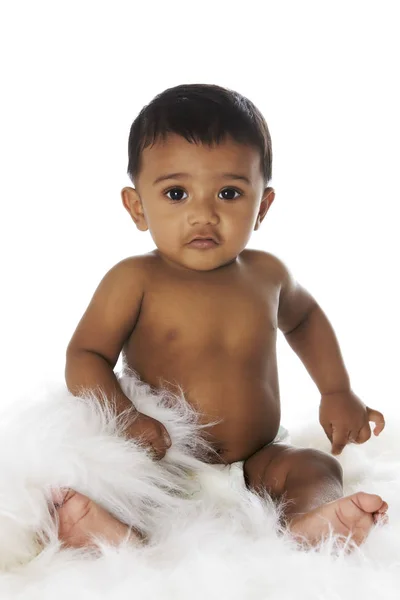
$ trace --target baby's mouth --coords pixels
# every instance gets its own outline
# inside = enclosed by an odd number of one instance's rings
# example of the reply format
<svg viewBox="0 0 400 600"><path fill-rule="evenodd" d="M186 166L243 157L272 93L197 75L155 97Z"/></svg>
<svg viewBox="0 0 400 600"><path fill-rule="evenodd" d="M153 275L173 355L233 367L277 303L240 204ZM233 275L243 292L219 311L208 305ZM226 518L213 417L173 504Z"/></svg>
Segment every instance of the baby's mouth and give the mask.
<svg viewBox="0 0 400 600"><path fill-rule="evenodd" d="M188 245L195 248L204 248L204 249L216 247L218 245L213 239L209 238L194 238Z"/></svg>

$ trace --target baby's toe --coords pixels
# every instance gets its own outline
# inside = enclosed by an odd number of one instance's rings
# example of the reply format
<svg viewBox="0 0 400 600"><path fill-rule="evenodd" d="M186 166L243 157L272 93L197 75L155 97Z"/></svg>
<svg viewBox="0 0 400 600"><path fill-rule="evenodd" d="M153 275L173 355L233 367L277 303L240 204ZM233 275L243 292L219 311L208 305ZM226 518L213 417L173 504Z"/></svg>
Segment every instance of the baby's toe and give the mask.
<svg viewBox="0 0 400 600"><path fill-rule="evenodd" d="M359 492L351 496L353 503L359 508L365 512L370 514L377 513L384 513L388 508L387 504L379 495L364 493L366 492Z"/></svg>
<svg viewBox="0 0 400 600"><path fill-rule="evenodd" d="M52 488L51 491L51 500L55 507L58 508L62 506L65 502L71 490L68 488Z"/></svg>

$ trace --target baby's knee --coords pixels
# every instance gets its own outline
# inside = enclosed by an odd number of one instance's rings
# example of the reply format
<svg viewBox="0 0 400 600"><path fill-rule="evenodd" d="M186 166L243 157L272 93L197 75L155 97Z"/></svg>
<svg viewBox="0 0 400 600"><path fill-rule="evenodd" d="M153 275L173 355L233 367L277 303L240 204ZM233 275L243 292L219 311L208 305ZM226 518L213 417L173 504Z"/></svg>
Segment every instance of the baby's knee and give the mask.
<svg viewBox="0 0 400 600"><path fill-rule="evenodd" d="M341 465L335 457L325 452L313 449L303 449L298 451L301 455L301 462L303 466L308 471L315 471L317 475L325 474L334 478L343 484L343 470Z"/></svg>

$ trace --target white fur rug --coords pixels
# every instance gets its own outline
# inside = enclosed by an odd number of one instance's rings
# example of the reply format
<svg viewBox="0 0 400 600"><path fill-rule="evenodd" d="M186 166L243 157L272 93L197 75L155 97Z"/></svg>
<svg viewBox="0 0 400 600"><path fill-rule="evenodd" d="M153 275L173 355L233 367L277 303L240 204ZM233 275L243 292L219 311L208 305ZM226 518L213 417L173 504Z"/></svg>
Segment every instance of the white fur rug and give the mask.
<svg viewBox="0 0 400 600"><path fill-rule="evenodd" d="M301 549L286 535L278 534L277 514L271 503L247 491L239 468L219 470L196 459L204 447L198 435L194 414L182 400L172 409L166 396L152 394L148 386L125 378L122 384L140 411L159 419L167 426L173 443L165 458L157 464L137 443L126 441L117 434L121 426L110 411L102 411L93 399L76 399L62 386L2 410L0 423L0 599L103 599L107 598L195 600L199 599L262 600L308 599L345 600L356 597L365 600L380 598L399 600L400 594L400 499L400 468L399 419L386 414L387 426L380 438L373 438L365 445L347 447L340 458L345 474L346 493L362 490L379 493L389 504L390 525L376 527L363 546L348 554L331 539L312 551ZM148 546L140 548L124 543L116 549L103 543L98 555L60 548L54 523L47 506L51 487L72 487L90 496L122 520L147 532L152 540ZM312 427L300 424L291 428L291 444L329 450L329 442L316 422ZM196 472L200 480L187 474Z"/></svg>

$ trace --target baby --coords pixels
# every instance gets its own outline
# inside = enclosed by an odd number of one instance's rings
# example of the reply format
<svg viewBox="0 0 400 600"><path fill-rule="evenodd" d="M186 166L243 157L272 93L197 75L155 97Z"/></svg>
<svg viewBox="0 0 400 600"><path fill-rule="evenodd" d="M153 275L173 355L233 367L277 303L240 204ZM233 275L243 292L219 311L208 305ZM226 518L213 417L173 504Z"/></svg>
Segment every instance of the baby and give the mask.
<svg viewBox="0 0 400 600"><path fill-rule="evenodd" d="M348 443L365 443L371 436L369 421L375 422L374 434L379 436L385 425L383 414L366 406L353 392L334 331L316 300L293 277L285 265L270 253L246 248L253 231L258 230L275 198L274 188L268 187L272 174L271 138L264 117L250 100L231 90L214 85L191 84L167 89L141 110L130 130L128 174L135 188L125 187L121 193L123 205L140 231L149 231L157 249L147 254L128 258L115 265L102 279L67 348L66 383L71 393L78 394L84 389L102 388L108 398L115 397L118 412L133 406L122 391L113 370L122 351L123 363L154 388L164 387L174 392L184 391L186 400L201 413L204 422L220 421L210 429L208 440L214 452L209 462L228 464L242 460L246 485L257 492L268 492L274 501L288 500L283 519L291 534L315 545L330 529L361 544L375 522L387 520L388 505L380 496L361 492L343 498L342 469L336 458L318 450L292 447L276 440L280 424L280 406L276 354L278 327L309 372L321 395L319 416L321 424L332 445L332 454L339 454ZM91 545L91 534L101 534L113 544L127 536L128 528L88 498L71 489L58 494L59 536L69 546ZM172 443L162 423L140 413L125 434L130 437L144 439L158 460L162 458ZM140 532L131 532L132 538L140 540Z"/></svg>

